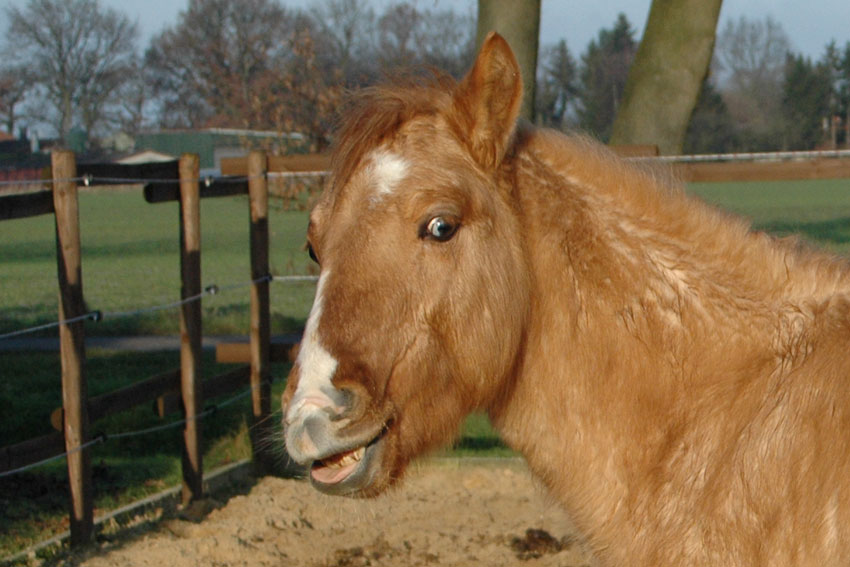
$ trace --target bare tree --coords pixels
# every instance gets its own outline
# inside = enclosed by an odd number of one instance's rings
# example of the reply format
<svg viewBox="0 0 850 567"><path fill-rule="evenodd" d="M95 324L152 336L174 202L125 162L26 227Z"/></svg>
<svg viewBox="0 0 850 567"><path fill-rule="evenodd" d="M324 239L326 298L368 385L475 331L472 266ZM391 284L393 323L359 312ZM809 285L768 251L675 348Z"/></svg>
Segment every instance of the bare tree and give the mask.
<svg viewBox="0 0 850 567"><path fill-rule="evenodd" d="M422 15L413 3L402 2L388 6L386 10L380 17L378 21L380 52L385 65L389 66L410 67L418 58L419 53L416 38L416 33L421 23Z"/></svg>
<svg viewBox="0 0 850 567"><path fill-rule="evenodd" d="M476 48L476 19L474 13L461 13L451 10L426 10L423 19L423 31L420 35L420 43L424 52L423 59L427 65L432 65L449 73L459 79L468 69L474 61Z"/></svg>
<svg viewBox="0 0 850 567"><path fill-rule="evenodd" d="M131 136L135 136L146 128L152 125L151 120L155 113L152 107L155 99L155 92L149 70L143 64L142 60L136 60L133 65L131 72L131 79L122 85L119 96L120 103L117 107L115 120L120 130Z"/></svg>
<svg viewBox="0 0 850 567"><path fill-rule="evenodd" d="M312 151L323 151L330 144L330 136L342 97L342 74L339 68L321 61L317 54L322 50L316 47L314 40L316 34L305 21L298 26L299 30L292 43L292 50L290 64L287 71L276 79L278 89L272 90L285 95L269 101L273 107L275 122L280 129L295 130L310 137Z"/></svg>
<svg viewBox="0 0 850 567"><path fill-rule="evenodd" d="M317 33L313 38L318 41L319 35L332 45L332 59L344 78L345 86L354 87L372 83L380 79L382 74L393 74L401 70L407 72L425 66L432 66L457 77L466 71L474 56L475 24L474 12L458 12L453 9L438 9L435 4L412 1L393 1L383 7L383 11L376 14L369 4L360 0L325 0L310 11ZM317 49L324 58L320 44Z"/></svg>
<svg viewBox="0 0 850 567"><path fill-rule="evenodd" d="M63 141L77 119L88 132L95 130L104 116L104 109L120 86L129 76L129 67L135 52L135 43L138 33L137 26L114 10L101 8L97 0L30 0L24 8L12 7L8 9L9 27L6 39L32 74L34 83L38 89L38 98L46 103L30 106L41 110L36 117L54 125Z"/></svg>
<svg viewBox="0 0 850 567"><path fill-rule="evenodd" d="M146 54L146 64L154 75L158 89L162 96L165 116L170 118L165 125L194 127L213 124L254 128L257 117L251 111L258 85L268 83L269 75L281 67L286 56L287 39L293 32L288 13L277 3L270 0L190 0L186 11L180 13L176 25L165 30L153 40Z"/></svg>
<svg viewBox="0 0 850 567"><path fill-rule="evenodd" d="M175 26L164 31L153 40L146 54L146 65L153 78L161 108L161 125L168 127L207 127L211 126L277 130L281 133L296 130L311 137L318 149L327 143L330 118L337 106L342 80L336 65L331 61L333 50L329 42L316 44L323 34L315 32L315 22L301 12L289 12L274 0L190 0L187 10L181 13Z"/></svg>
<svg viewBox="0 0 850 567"><path fill-rule="evenodd" d="M727 75L726 79L734 85L747 85L763 82L771 82L775 79L778 69L782 69L786 60L786 56L790 50L790 42L780 23L768 15L764 20L752 21L743 16L736 21L729 20L719 35L716 53L719 70Z"/></svg>
<svg viewBox="0 0 850 567"><path fill-rule="evenodd" d="M374 47L375 12L369 5L361 0L325 0L311 10L311 14L320 34L329 40L332 59L341 71L346 85L351 86L365 82L371 82L376 76L377 68L373 61Z"/></svg>
<svg viewBox="0 0 850 567"><path fill-rule="evenodd" d="M743 17L736 21L729 21L718 36L715 54L720 87L729 110L744 135L744 143L749 145L751 149L776 149L781 146L781 131L783 126L777 118L781 113L784 74L786 57L790 51L790 41L779 23L769 16L763 20L753 21Z"/></svg>
<svg viewBox="0 0 850 567"><path fill-rule="evenodd" d="M32 87L32 77L27 68L21 65L0 68L0 113L5 129L8 133L13 134L18 120L20 116L18 107L27 93Z"/></svg>

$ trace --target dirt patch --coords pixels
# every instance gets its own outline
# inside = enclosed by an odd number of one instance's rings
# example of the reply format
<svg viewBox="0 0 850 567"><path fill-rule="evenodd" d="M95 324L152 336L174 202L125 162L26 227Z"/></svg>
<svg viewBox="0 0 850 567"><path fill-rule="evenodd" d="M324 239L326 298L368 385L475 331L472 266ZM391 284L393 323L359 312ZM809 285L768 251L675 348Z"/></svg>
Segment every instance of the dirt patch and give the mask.
<svg viewBox="0 0 850 567"><path fill-rule="evenodd" d="M261 479L246 496L236 496L197 522L180 519L165 520L154 530L129 541L114 543L76 559L83 567L130 566L289 566L334 567L460 565L479 566L512 565L575 567L593 564L591 556L578 539L565 514L531 479L523 464L514 460L491 463L431 462L412 470L402 488L376 500L363 501L322 496L303 481L268 478Z"/></svg>

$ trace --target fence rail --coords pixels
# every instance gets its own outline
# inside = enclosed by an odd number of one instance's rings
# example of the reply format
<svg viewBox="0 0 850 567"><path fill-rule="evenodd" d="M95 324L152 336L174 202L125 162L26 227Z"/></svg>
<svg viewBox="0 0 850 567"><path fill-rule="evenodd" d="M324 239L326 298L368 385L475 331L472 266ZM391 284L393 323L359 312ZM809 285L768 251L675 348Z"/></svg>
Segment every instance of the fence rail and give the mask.
<svg viewBox="0 0 850 567"><path fill-rule="evenodd" d="M850 159L834 158L808 158L777 161L768 161L700 162L674 163L672 167L683 180L690 182L764 181L832 179L850 178Z"/></svg>

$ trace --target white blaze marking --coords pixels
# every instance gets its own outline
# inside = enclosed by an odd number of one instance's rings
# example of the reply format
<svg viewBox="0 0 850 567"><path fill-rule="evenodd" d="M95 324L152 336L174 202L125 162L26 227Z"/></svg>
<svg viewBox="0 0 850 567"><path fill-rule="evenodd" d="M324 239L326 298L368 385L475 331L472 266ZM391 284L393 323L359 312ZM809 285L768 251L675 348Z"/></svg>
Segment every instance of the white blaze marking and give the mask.
<svg viewBox="0 0 850 567"><path fill-rule="evenodd" d="M323 306L323 288L329 272L326 270L319 279L314 303L307 321L297 360L300 370L299 381L291 404L287 414L287 420L291 422L303 411L311 406L315 409L320 407L333 406L333 403L321 389L333 388L331 380L339 362L322 346L318 331L318 324L321 317Z"/></svg>
<svg viewBox="0 0 850 567"><path fill-rule="evenodd" d="M399 156L386 150L380 149L374 151L371 155L371 162L368 168L369 174L375 185L376 191L376 199L380 200L383 196L391 194L396 188L406 174L408 169L408 162Z"/></svg>

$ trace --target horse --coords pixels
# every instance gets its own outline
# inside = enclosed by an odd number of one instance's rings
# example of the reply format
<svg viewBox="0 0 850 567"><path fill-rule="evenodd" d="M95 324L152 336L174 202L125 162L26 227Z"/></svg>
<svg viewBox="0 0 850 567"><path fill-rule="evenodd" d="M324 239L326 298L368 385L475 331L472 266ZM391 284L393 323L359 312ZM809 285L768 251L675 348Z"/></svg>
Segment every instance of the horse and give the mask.
<svg viewBox="0 0 850 567"><path fill-rule="evenodd" d="M566 510L602 565L839 565L850 555L850 265L838 256L752 230L747 222L687 195L673 173L623 160L588 138L533 127L518 117L522 91L519 67L508 43L496 33L487 36L470 70L460 81L439 77L366 88L353 96L335 140L330 180L311 213L306 241L320 272L314 303L282 398L285 447L294 460L308 466L311 485L325 493L370 498L397 484L411 459L455 440L465 415L484 411L506 444L523 454L530 471Z"/></svg>

